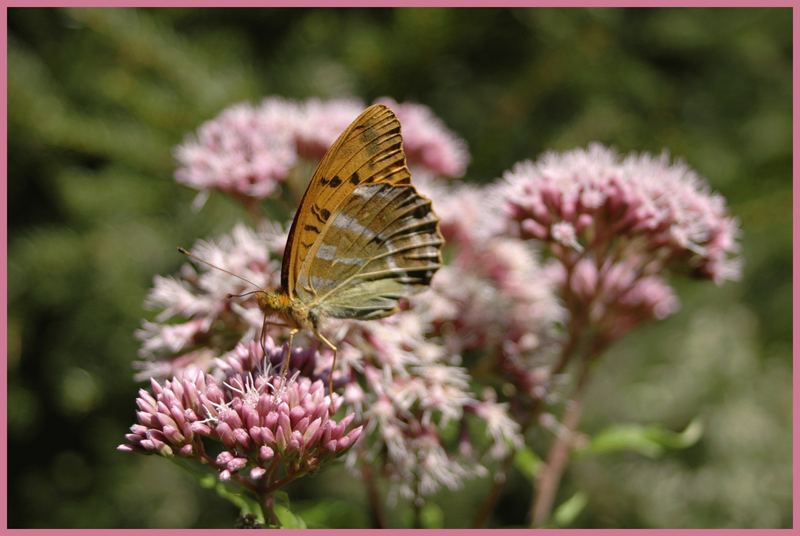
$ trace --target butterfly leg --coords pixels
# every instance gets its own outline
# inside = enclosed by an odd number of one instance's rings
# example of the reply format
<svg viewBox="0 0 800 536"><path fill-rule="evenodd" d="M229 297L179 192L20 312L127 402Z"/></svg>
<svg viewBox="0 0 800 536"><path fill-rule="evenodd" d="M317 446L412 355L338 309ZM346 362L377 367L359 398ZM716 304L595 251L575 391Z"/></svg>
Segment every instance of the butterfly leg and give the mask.
<svg viewBox="0 0 800 536"><path fill-rule="evenodd" d="M281 375L284 380L287 375L290 361L293 344L293 339L295 335L299 330L295 328L292 328L289 333L289 337L288 348L287 354L283 362L281 370Z"/></svg>
<svg viewBox="0 0 800 536"><path fill-rule="evenodd" d="M321 341L329 348L333 351L333 359L329 375L329 394L332 400L333 390L333 375L335 368L338 348L332 343L323 335L317 331L315 331L315 336Z"/></svg>
<svg viewBox="0 0 800 536"><path fill-rule="evenodd" d="M268 359L268 356L266 348L267 326L271 325L281 327L291 328L291 326L287 324L278 322L269 322L266 314L263 321L262 327L259 339L260 345L263 353L264 359ZM297 329L294 329L294 333L290 334L292 335L298 331ZM291 348L291 341L290 343L290 350Z"/></svg>
<svg viewBox="0 0 800 536"><path fill-rule="evenodd" d="M267 315L265 314L263 319L261 332L260 335L260 344L263 354L265 360L267 359L266 342L267 331L268 319Z"/></svg>

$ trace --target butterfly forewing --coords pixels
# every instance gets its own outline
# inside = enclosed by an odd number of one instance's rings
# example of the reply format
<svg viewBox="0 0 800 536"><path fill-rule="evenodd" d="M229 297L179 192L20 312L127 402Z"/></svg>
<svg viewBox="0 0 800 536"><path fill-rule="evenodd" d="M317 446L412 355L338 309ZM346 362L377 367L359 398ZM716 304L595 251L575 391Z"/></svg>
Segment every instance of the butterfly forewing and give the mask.
<svg viewBox="0 0 800 536"><path fill-rule="evenodd" d="M321 315L343 318L371 319L386 316L394 312L398 299L428 284L441 263L440 251L443 241L430 200L420 195L412 185L403 150L399 123L391 110L381 105L374 105L361 114L340 137L328 152L313 177L291 229L282 273L284 289Z"/></svg>
<svg viewBox="0 0 800 536"><path fill-rule="evenodd" d="M292 224L282 265L282 286L290 296L294 296L296 282L303 262L308 259L309 251L329 226L331 215L336 212L359 184L370 182L387 181L393 183L410 183L410 178L405 163L400 132L400 125L393 112L383 105L373 105L363 112L339 137L326 154L314 173Z"/></svg>

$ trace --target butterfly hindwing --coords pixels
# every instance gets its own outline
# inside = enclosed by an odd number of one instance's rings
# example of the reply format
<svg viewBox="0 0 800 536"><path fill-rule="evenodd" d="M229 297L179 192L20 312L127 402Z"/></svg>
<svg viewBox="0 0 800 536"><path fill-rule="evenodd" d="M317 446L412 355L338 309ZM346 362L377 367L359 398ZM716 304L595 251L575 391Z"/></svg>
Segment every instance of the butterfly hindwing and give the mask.
<svg viewBox="0 0 800 536"><path fill-rule="evenodd" d="M315 172L291 229L282 272L284 289L307 305L319 315L363 319L379 318L393 313L398 299L428 284L441 263L440 251L443 241L430 200L419 194L413 186L402 148L399 123L391 110L382 105L374 105L359 116L332 146Z"/></svg>
<svg viewBox="0 0 800 536"><path fill-rule="evenodd" d="M413 186L395 186L385 183L359 185L335 218L329 232L323 237L308 271L301 271L297 292L307 293L310 305L324 315L342 318L370 319L387 316L393 313L399 299L427 285L441 264L440 251L443 240L438 228L438 220L432 210L430 200L418 194Z"/></svg>

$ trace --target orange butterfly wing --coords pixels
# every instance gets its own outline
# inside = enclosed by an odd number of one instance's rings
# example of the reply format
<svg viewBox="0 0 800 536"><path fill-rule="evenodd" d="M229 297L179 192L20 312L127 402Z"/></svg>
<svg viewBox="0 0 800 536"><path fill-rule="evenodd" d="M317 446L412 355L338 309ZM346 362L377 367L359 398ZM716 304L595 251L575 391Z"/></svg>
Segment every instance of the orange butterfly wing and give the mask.
<svg viewBox="0 0 800 536"><path fill-rule="evenodd" d="M410 185L410 173L406 165L400 132L400 124L395 115L387 106L377 104L369 107L357 117L339 137L325 155L316 170L303 197L290 229L282 264L281 285L291 299L297 296L296 284L304 265L307 271L326 234L348 200L359 185L374 184L407 185L416 193Z"/></svg>

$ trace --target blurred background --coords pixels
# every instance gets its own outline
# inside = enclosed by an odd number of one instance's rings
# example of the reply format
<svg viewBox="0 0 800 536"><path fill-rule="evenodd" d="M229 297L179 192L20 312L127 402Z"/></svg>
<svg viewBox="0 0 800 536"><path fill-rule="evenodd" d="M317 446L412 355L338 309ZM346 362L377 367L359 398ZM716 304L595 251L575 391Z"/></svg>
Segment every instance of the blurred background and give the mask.
<svg viewBox="0 0 800 536"><path fill-rule="evenodd" d="M587 504L570 524L577 527L791 527L791 13L790 9L484 10L401 9L397 10L118 10L9 9L8 85L9 147L9 344L9 527L231 527L237 510L163 458L121 454L115 450L134 418L136 390L131 363L138 349L133 333L147 313L142 303L154 275L173 273L182 262L174 246L228 231L244 215L234 202L214 194L199 214L190 209L195 193L174 182L172 148L202 123L233 103L277 94L291 98L355 96L368 101L380 96L426 104L469 144L472 161L464 180L487 183L520 160L601 140L623 151L668 151L685 160L726 197L743 230L744 278L726 286L676 280L683 310L666 321L643 328L612 349L598 368L580 429L591 433L614 423L657 423L678 432L696 418L704 425L701 439L691 447L650 457L627 451L577 459L565 475L558 501L582 490ZM308 525L367 526L364 490L339 464L300 481L289 493ZM486 493L488 480L473 480L463 491L439 493L428 526L460 527L469 521L462 513ZM491 525L509 527L523 525L531 491L524 478L514 473ZM394 527L409 522L401 507L395 511Z"/></svg>

